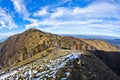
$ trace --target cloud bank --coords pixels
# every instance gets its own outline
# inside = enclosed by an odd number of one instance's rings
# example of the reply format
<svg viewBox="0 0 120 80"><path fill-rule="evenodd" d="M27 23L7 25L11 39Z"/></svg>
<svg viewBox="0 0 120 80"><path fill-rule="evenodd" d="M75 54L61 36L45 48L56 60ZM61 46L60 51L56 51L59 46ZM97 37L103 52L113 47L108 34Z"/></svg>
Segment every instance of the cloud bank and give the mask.
<svg viewBox="0 0 120 80"><path fill-rule="evenodd" d="M10 0L12 7L10 8L4 9L4 7L0 6L0 30L4 30L6 31L8 29L12 31L13 30L15 30L17 34L17 30L22 29L22 31L31 28L36 28L49 32L60 34L91 34L104 35L115 36L120 37L118 34L120 34L119 32L120 30L120 0L79 0L68 0L54 1L50 1L46 2L46 0L40 0L32 1L34 0L29 0L26 2L25 3L26 0ZM8 11L7 13L7 9L11 10L11 9L17 14L11 15ZM4 31L0 32L0 33L4 32L5 33Z"/></svg>
<svg viewBox="0 0 120 80"><path fill-rule="evenodd" d="M14 21L11 15L8 14L10 13L8 13L0 7L0 29L5 28L11 29L16 28L18 27Z"/></svg>
<svg viewBox="0 0 120 80"><path fill-rule="evenodd" d="M109 35L117 34L117 31L115 30L120 30L120 21L119 17L120 17L119 11L120 11L118 7L119 7L118 5L108 2L104 2L104 1L100 3L98 2L94 2L87 6L83 8L79 7L71 7L73 8L65 7L58 7L52 10L52 12L51 12L44 8L40 10L36 11L38 12L36 13L41 12L41 13L34 16L38 16L38 17L44 14L48 17L44 17L44 19L32 22L29 24L25 25L27 29L28 28L34 27L38 28L42 28L44 26L48 26L42 29L47 30L56 33L63 33L63 34L67 32L67 33L76 34L98 34ZM76 31L78 32L75 32Z"/></svg>

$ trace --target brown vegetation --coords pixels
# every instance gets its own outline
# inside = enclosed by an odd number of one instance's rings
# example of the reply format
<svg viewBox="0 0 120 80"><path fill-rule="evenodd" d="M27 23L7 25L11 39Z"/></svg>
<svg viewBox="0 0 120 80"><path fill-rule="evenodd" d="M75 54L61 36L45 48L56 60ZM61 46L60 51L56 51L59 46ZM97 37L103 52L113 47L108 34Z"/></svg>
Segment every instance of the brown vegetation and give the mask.
<svg viewBox="0 0 120 80"><path fill-rule="evenodd" d="M24 64L21 62L27 63L27 60L32 61L37 59L35 59L31 58L37 55L42 54L44 58L45 54L46 56L45 52L43 55L42 52L46 50L48 54L49 53L53 51L47 50L52 47L56 49L56 48L59 49L80 50L85 50L83 51L89 50L94 51L98 50L109 51L119 51L118 49L112 46L106 42L105 41L97 40L88 40L77 38L70 37L64 36L59 36L54 34L48 33L35 29L30 29L20 34L14 35L7 39L7 40L0 44L0 68L15 65L19 63Z"/></svg>

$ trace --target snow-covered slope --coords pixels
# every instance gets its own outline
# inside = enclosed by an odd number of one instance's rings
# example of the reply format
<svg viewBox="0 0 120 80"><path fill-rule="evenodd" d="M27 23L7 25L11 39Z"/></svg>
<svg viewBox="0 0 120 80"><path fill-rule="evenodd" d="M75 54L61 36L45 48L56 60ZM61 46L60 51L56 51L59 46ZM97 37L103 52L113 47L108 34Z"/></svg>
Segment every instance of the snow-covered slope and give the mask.
<svg viewBox="0 0 120 80"><path fill-rule="evenodd" d="M17 69L12 69L7 73L4 74L0 76L0 80L32 80L107 80L119 80L120 78L112 71L100 60L93 54L88 52L83 52L79 51L75 52L73 51L66 54L65 54L60 57L60 56L53 59L46 60L46 57L40 59L30 63L21 67L15 68Z"/></svg>
<svg viewBox="0 0 120 80"><path fill-rule="evenodd" d="M0 80L4 80L6 79L13 80L17 80L21 78L23 78L27 80L32 80L30 79L36 80L40 80L42 79L47 80L47 78L53 78L57 77L55 75L60 68L64 68L67 62L74 59L80 58L81 53L75 53L73 52L65 56L52 60L48 61L50 62L45 62L45 59L40 59L36 61L31 64L26 65L22 67L18 68L14 70L12 70L8 73L4 74L0 76ZM70 73L68 72L64 73L68 76Z"/></svg>

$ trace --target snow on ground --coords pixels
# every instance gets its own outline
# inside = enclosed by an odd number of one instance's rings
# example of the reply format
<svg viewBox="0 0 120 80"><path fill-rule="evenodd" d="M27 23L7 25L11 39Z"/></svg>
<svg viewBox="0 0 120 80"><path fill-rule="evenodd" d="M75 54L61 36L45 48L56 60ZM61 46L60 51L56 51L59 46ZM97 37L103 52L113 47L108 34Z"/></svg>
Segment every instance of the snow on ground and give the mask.
<svg viewBox="0 0 120 80"><path fill-rule="evenodd" d="M44 64L41 64L43 60L39 59L41 60L34 62L31 64L26 65L17 69L17 70L10 71L10 72L5 74L1 76L0 75L0 80L5 80L7 77L7 79L11 79L13 78L17 80L20 76L25 78L27 79L34 78L31 80L37 80L41 79L39 80L43 79L44 76L48 76L48 78L50 77L55 78L55 75L59 69L65 67L67 61L68 62L70 60L78 58L80 58L81 54L82 53L79 53L73 52L65 56L52 60L51 59L48 63ZM64 73L68 76L71 74L68 72ZM61 80L66 80L66 78L61 78ZM32 70L34 68L37 70ZM35 68L38 67L37 69ZM46 79L45 77L44 80ZM38 73L37 71L38 69Z"/></svg>
<svg viewBox="0 0 120 80"><path fill-rule="evenodd" d="M1 76L0 75L0 80L4 79L10 76L15 74L16 73L17 73L16 69L15 71L12 71L8 73Z"/></svg>

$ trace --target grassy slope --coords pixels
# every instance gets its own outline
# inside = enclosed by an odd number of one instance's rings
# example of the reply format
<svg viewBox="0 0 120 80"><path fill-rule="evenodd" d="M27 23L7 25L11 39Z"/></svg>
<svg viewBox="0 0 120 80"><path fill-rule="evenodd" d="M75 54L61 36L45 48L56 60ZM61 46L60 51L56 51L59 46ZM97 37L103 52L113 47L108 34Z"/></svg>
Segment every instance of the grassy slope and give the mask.
<svg viewBox="0 0 120 80"><path fill-rule="evenodd" d="M2 61L5 65L6 66L17 65L15 64L20 62L20 65L22 65L35 60L41 57L42 52L43 52L46 54L48 54L43 51L47 50L51 45L55 45L54 44L53 42L55 41L59 44L55 47L57 48L61 48L62 46L66 48L70 47L71 46L79 44L84 46L85 45L89 45L99 50L108 51L118 51L118 49L117 49L104 41L98 40L90 40L80 39L68 37L63 37L53 34L47 33L37 30L30 30L26 31L20 34L15 35L11 37L6 41L3 43L5 46L4 50L5 52L1 57L1 63ZM46 45L49 46L49 47L46 47ZM41 50L41 51L38 50L42 49Z"/></svg>
<svg viewBox="0 0 120 80"><path fill-rule="evenodd" d="M99 50L105 51L109 52L112 51L115 52L113 51L118 51L119 53L120 50L116 48L108 43L102 40L82 40L89 44L95 47Z"/></svg>

